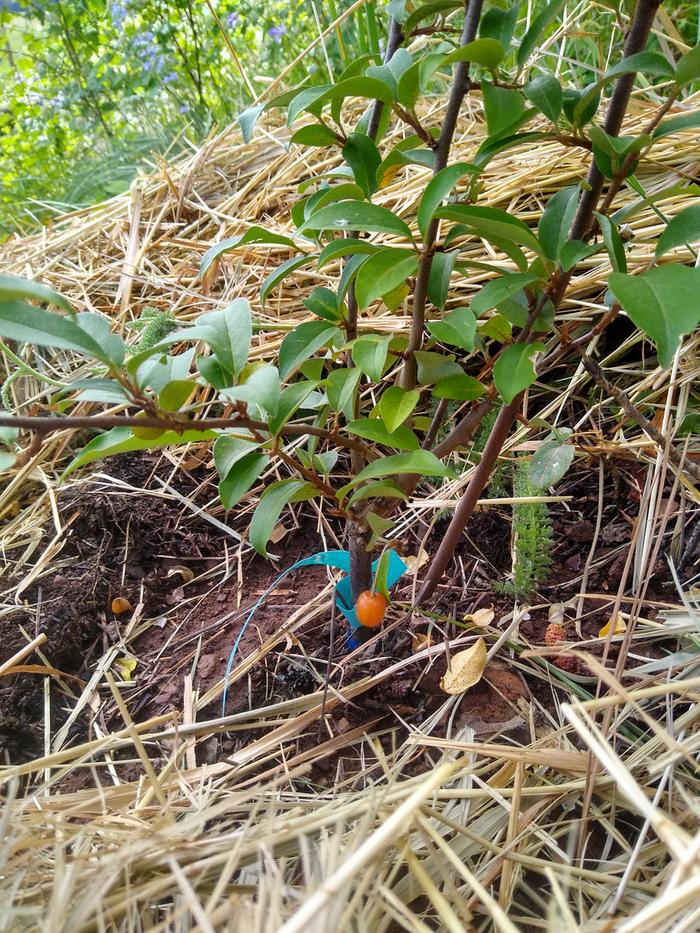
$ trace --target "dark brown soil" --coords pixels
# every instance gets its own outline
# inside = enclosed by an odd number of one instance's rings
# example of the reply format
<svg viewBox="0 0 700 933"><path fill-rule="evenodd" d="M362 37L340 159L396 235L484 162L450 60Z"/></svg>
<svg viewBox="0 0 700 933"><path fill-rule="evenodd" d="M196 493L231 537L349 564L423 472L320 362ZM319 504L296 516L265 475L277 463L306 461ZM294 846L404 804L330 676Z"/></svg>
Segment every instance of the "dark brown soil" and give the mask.
<svg viewBox="0 0 700 933"><path fill-rule="evenodd" d="M144 605L143 617L152 619L169 610L164 626L153 625L129 648L137 658L135 681L123 694L136 721L182 707L185 676L191 672L200 695L222 678L232 643L250 607L282 569L324 546L310 523L291 531L271 549L279 558L276 564L248 554L238 569L236 541L175 503L156 496L87 485L58 497L62 520L69 530L62 551L40 585L25 593L27 606L0 620L0 660L6 659L27 642L20 625L32 636L44 630L49 638L43 650L51 667L87 679L95 662L116 639L125 622L110 610L115 596ZM498 615L512 609L512 598L494 593L492 585L507 578L511 562L509 509L475 513L445 583L437 593L436 605L446 618L459 619L481 607L493 605ZM331 634L331 618L321 618L302 630L299 646L279 645L229 695L227 712L264 705L314 691L324 679ZM554 531L554 568L535 602L563 602L577 594L598 516L598 475L585 467L567 477L559 492L574 496L570 504L551 507ZM375 720L417 725L445 700L439 684L445 661L426 669L418 661L333 714L338 732ZM508 731L515 740L529 741L521 703L535 693L545 705L552 705L552 691L497 663L460 703L460 722L482 736ZM634 463L608 477L601 533L587 589L614 598L640 497ZM44 738L44 678L25 674L0 678L0 746L14 763L42 753ZM308 604L328 579L323 568L308 568L287 578L262 604L241 643L239 657L246 657L298 609ZM412 631L404 617L400 625L388 629L370 659L365 656L355 674L369 675L412 655ZM136 487L147 487L157 461L148 455L122 455L108 465L112 474ZM610 615L606 602L590 600L584 606L583 635L594 635ZM52 735L74 705L61 684L52 677ZM521 625L522 633L533 646L543 645L546 612L533 612ZM664 562L659 562L648 597L674 598ZM340 619L334 623L333 658L343 655L346 634ZM169 482L187 492L201 477L181 473ZM251 735L237 733L222 746L225 754L251 739ZM426 528L415 526L415 540L402 542L405 552L415 553ZM90 737L86 718L74 723L74 741ZM449 515L434 524L429 551L443 534ZM103 724L105 728L122 728L116 713ZM407 588L396 592L397 601L411 599ZM453 636L459 630L448 622L440 628ZM199 717L220 715L218 703ZM325 762L330 780L335 762ZM353 676L352 667L345 666L345 678ZM206 571L211 572L204 582L196 579ZM227 546L230 560L222 560Z"/></svg>

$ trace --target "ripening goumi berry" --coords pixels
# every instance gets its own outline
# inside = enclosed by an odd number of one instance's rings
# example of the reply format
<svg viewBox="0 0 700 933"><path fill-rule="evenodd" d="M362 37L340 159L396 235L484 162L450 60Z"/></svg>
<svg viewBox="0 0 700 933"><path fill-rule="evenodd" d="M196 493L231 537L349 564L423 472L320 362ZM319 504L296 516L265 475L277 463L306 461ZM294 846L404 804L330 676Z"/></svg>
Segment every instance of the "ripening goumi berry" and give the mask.
<svg viewBox="0 0 700 933"><path fill-rule="evenodd" d="M379 593L374 593L368 590L360 594L357 600L355 609L358 621L365 627L370 628L378 627L384 618L387 606L387 602L384 596Z"/></svg>

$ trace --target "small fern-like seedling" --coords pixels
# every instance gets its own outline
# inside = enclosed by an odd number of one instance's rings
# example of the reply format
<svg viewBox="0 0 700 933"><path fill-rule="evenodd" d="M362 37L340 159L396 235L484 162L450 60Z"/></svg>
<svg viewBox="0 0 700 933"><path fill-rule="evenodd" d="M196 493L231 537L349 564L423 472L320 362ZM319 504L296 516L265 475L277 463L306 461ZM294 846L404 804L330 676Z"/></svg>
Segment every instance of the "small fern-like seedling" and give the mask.
<svg viewBox="0 0 700 933"><path fill-rule="evenodd" d="M145 306L138 319L132 322L129 326L140 333L139 339L132 349L132 353L150 349L157 344L170 333L178 327L178 321L170 310L163 311L155 307Z"/></svg>
<svg viewBox="0 0 700 933"><path fill-rule="evenodd" d="M540 584L544 582L551 568L552 562L552 526L548 508L545 503L517 503L513 510L513 576L511 581L495 584L495 590L513 595L520 599L532 596ZM513 484L513 493L515 497L537 496L541 491L533 486L528 477L528 463L524 460L516 466Z"/></svg>

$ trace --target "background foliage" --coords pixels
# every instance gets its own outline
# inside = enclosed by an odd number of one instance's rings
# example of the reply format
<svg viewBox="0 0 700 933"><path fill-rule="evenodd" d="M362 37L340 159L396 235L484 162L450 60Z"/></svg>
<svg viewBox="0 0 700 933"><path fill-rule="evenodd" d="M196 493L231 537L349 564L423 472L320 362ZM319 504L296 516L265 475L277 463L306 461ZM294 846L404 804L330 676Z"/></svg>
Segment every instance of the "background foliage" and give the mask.
<svg viewBox="0 0 700 933"><path fill-rule="evenodd" d="M352 2L347 0L316 3L305 0L268 0L264 3L228 0L88 0L2 0L0 8L0 236L15 228L26 229L54 212L91 203L126 189L138 167L154 160L152 155L198 143L213 127L227 124L261 90ZM373 1L331 34L323 51L320 43L288 77L291 83L303 81L319 69L340 68L348 54L378 49L379 41ZM229 41L251 83L248 90L229 48Z"/></svg>

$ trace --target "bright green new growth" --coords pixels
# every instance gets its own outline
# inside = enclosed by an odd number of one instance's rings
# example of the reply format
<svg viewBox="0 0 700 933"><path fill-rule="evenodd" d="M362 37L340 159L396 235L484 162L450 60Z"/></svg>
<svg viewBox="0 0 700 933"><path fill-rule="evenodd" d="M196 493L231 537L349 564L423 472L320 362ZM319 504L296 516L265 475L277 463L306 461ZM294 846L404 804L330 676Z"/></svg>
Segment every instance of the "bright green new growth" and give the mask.
<svg viewBox="0 0 700 933"><path fill-rule="evenodd" d="M137 352L150 349L164 339L179 326L176 318L170 310L162 310L146 305L141 312L139 318L131 323L130 327L140 332L139 340L127 351L129 356Z"/></svg>
<svg viewBox="0 0 700 933"><path fill-rule="evenodd" d="M545 582L552 565L552 546L553 540L552 525L547 504L534 502L514 504L512 529L513 557L512 580L495 584L494 590L512 595L518 599L527 599L534 595L541 584ZM524 459L520 459L515 467L513 483L513 494L515 498L540 496L543 491L532 485L529 476L529 463Z"/></svg>

